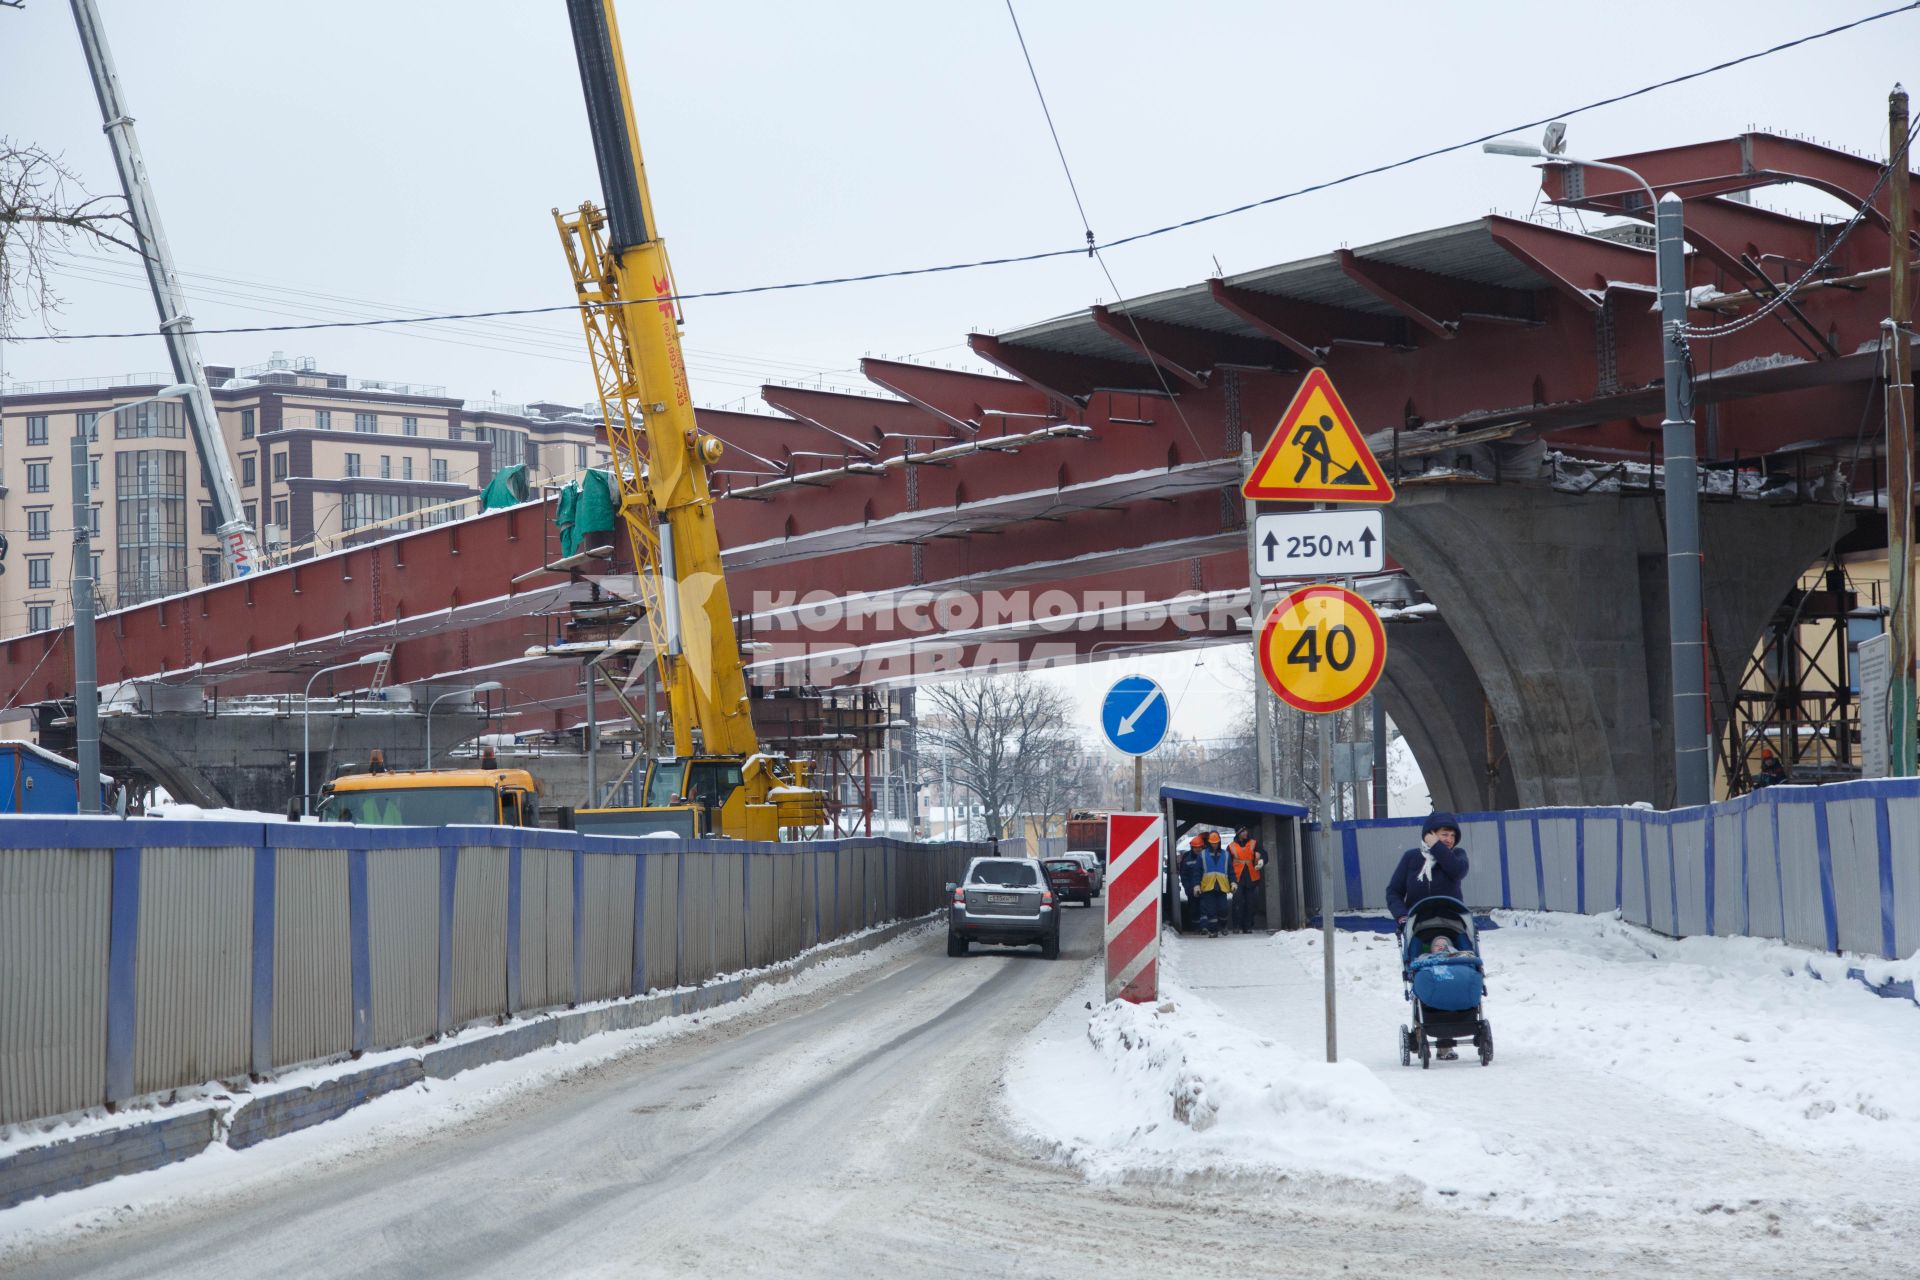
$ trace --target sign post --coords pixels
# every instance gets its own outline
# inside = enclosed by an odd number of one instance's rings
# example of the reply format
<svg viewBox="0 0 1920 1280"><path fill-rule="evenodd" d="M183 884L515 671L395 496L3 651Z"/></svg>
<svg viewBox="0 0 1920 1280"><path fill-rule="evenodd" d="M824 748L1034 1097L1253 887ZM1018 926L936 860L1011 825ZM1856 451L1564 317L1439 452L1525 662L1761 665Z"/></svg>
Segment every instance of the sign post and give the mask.
<svg viewBox="0 0 1920 1280"><path fill-rule="evenodd" d="M1157 963L1163 875L1162 819L1158 813L1112 813L1107 819L1108 877L1105 890L1106 918L1104 935L1106 998L1146 1004L1157 999Z"/></svg>
<svg viewBox="0 0 1920 1280"><path fill-rule="evenodd" d="M1277 603L1257 633L1256 653L1265 682L1288 705L1318 717L1321 829L1320 879L1327 1061L1337 1061L1333 844L1330 799L1333 792L1332 717L1363 699L1379 678L1387 654L1384 630L1369 603L1350 589L1322 582L1294 590ZM1314 368L1304 378L1259 457L1251 463L1241 489L1250 506L1260 500L1325 503L1385 504L1394 501L1394 490L1324 368ZM1254 597L1261 579L1348 577L1384 568L1383 522L1378 511L1335 511L1322 506L1313 511L1259 516L1253 524Z"/></svg>

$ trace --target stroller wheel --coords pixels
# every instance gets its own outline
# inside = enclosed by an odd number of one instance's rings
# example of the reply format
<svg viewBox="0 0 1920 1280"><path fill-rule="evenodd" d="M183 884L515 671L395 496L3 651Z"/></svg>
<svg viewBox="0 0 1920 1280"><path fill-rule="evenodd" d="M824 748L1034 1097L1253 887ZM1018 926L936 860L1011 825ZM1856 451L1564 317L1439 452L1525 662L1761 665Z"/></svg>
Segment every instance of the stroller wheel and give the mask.
<svg viewBox="0 0 1920 1280"><path fill-rule="evenodd" d="M1478 1050L1482 1066L1490 1065L1493 1059L1494 1051L1493 1039L1490 1024L1483 1021L1479 1025L1474 1040L1475 1045Z"/></svg>
<svg viewBox="0 0 1920 1280"><path fill-rule="evenodd" d="M1400 1062L1403 1067L1410 1065L1411 1057L1411 1044L1412 1040L1411 1033L1403 1023L1399 1030L1400 1046Z"/></svg>
<svg viewBox="0 0 1920 1280"><path fill-rule="evenodd" d="M1418 1056L1423 1070L1430 1069L1432 1054L1432 1048L1431 1043L1423 1031L1416 1033L1416 1043Z"/></svg>

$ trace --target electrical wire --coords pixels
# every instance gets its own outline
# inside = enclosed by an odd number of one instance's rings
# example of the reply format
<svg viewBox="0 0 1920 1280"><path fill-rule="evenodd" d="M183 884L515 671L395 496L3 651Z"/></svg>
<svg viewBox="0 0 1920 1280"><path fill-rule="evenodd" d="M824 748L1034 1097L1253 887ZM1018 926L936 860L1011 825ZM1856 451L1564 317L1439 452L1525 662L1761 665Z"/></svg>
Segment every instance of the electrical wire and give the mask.
<svg viewBox="0 0 1920 1280"><path fill-rule="evenodd" d="M1597 100L1299 188L1089 246L1078 246L918 267L884 270L802 280L627 299L599 306L630 306L724 298L907 278L1045 261L1126 246L1324 191L1473 147L1491 140L1611 106L1827 39L1881 20L1920 9L1920 0L1912 1L1746 54ZM479 311L287 325L196 328L198 335L287 332L374 327L577 312L581 303L548 306L495 308ZM0 341L21 342L105 340L161 336L156 329L72 334L5 335Z"/></svg>

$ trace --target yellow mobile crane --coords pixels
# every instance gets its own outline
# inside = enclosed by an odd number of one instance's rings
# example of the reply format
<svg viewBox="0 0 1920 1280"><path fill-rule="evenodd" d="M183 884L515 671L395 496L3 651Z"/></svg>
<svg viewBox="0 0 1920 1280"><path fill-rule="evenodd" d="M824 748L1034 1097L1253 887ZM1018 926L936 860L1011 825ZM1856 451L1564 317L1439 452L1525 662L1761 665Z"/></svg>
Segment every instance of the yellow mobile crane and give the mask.
<svg viewBox="0 0 1920 1280"><path fill-rule="evenodd" d="M573 274L612 459L612 470L661 683L667 694L674 744L673 759L649 761L642 808L578 810L574 819L579 830L624 833L668 832L772 840L783 830L820 827L826 819L823 793L809 787L802 766L783 777L776 762L759 751L721 557L706 467L720 458L724 444L697 427L681 345L681 316L664 242L658 237L611 0L567 0L606 209L585 202L575 212L553 214Z"/></svg>

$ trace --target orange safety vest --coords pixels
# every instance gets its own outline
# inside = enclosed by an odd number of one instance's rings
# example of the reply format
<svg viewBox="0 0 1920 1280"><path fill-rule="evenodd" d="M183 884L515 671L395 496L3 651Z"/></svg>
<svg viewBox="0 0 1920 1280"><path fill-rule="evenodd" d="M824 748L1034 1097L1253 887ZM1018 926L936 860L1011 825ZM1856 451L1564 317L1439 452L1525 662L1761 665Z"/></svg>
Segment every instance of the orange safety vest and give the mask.
<svg viewBox="0 0 1920 1280"><path fill-rule="evenodd" d="M1229 845L1233 865L1232 872L1234 881L1239 882L1243 877L1257 883L1262 876L1258 865L1260 856L1254 843L1250 842L1243 844L1237 841Z"/></svg>

